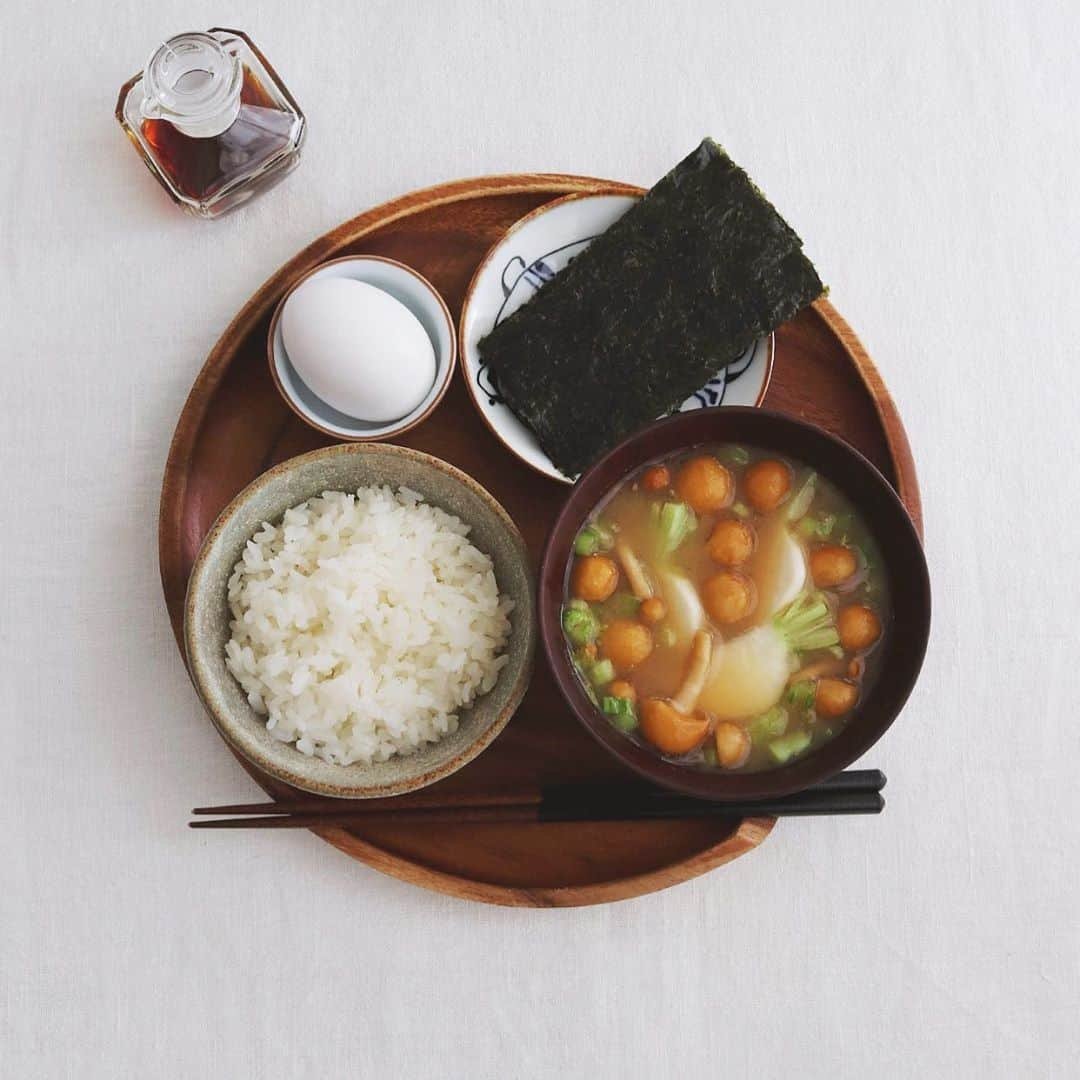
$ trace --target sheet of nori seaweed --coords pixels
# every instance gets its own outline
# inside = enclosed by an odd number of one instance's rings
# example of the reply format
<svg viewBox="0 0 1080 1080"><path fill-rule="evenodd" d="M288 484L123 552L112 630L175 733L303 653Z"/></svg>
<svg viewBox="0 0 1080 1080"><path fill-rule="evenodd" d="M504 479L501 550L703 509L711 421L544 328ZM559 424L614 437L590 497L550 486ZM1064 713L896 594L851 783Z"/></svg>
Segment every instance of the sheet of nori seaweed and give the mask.
<svg viewBox="0 0 1080 1080"><path fill-rule="evenodd" d="M813 266L801 251L801 240L748 178L716 143L707 139L539 293L478 343L479 351L507 404L536 434L545 452L563 473L574 477L622 438L671 410L744 352L753 341L788 320L825 291Z"/></svg>

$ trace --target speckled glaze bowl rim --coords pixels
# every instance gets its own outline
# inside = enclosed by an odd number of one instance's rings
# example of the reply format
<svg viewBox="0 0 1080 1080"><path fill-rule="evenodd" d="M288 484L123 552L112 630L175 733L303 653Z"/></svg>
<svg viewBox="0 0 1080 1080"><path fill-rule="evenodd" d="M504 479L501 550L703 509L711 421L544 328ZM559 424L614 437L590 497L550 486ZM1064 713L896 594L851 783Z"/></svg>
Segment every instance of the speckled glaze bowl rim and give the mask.
<svg viewBox="0 0 1080 1080"><path fill-rule="evenodd" d="M291 283L275 305L267 331L266 346L268 365L272 381L279 395L293 413L308 426L331 438L348 443L375 443L398 437L413 429L426 420L439 405L448 391L458 364L459 346L456 326L446 301L432 283L418 271L404 263L385 256L361 254L341 256L323 261L312 267ZM406 422L393 426L389 425L375 434L349 433L320 424L305 412L298 408L292 396L283 385L277 369L275 353L275 337L285 303L294 292L310 278L331 266L359 262L375 262L389 265L405 272L417 280L436 302L447 327L449 338L449 355L444 371L440 376L436 342L431 342L436 351L436 382L441 381L433 398L423 411Z"/></svg>
<svg viewBox="0 0 1080 1080"><path fill-rule="evenodd" d="M693 411L662 419L636 432L591 466L573 488L548 535L537 576L537 605L542 646L559 691L578 720L609 753L641 776L671 790L719 802L774 798L799 792L841 771L862 755L882 737L901 712L918 679L929 641L931 606L929 574L921 540L900 497L874 464L847 442L814 425L787 414L746 406L734 406L722 409ZM843 491L848 484L832 475L811 453L799 453L782 445L783 436L770 437L765 430L786 428L796 438L828 446L874 487L876 508L851 496L882 548L902 548L905 568L913 571L899 605L895 581L902 568L887 561L895 615L898 609L908 614L912 636L891 646L899 658L880 672L865 703L861 699L851 726L816 751L785 767L745 774L698 769L667 760L616 731L586 695L572 667L561 625L563 584L574 537L595 506L620 483L647 462L711 442L724 441L723 425L737 426L745 417L760 428L757 438L734 434L731 438L798 459L819 470ZM716 434L675 438L682 429L716 428ZM881 512L897 531L883 541ZM663 442L671 432L670 446L652 447L652 442Z"/></svg>
<svg viewBox="0 0 1080 1080"><path fill-rule="evenodd" d="M258 476L231 500L218 516L204 538L190 574L184 604L183 641L189 676L203 705L224 741L237 753L271 777L300 790L331 797L359 799L391 796L419 790L452 774L476 758L502 732L518 708L532 680L539 624L535 604L535 582L524 538L508 512L481 484L457 467L430 454L397 445L352 442L318 449L284 460ZM524 657L501 709L464 749L450 759L412 778L379 784L326 784L303 775L303 764L323 760L308 758L289 743L280 744L295 753L298 769L292 770L264 754L259 746L242 737L234 720L217 707L203 685L212 681L212 676L204 669L194 642L194 612L217 538L248 500L273 482L304 464L323 459L376 452L401 457L438 471L464 487L485 503L504 530L525 575L527 608L522 631L526 638ZM353 766L329 766L344 772ZM407 760L395 756L391 761Z"/></svg>

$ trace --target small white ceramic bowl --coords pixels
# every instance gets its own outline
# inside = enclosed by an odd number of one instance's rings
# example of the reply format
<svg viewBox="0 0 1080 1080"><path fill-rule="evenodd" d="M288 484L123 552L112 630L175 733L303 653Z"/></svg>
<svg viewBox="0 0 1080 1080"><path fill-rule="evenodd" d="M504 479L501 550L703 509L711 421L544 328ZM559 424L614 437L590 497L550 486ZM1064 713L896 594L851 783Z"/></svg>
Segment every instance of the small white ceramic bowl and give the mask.
<svg viewBox="0 0 1080 1080"><path fill-rule="evenodd" d="M344 441L377 441L400 435L417 425L433 411L447 390L455 368L457 353L456 331L447 305L435 288L418 272L397 261L378 256L363 255L339 258L322 264L295 281L278 303L270 324L268 339L268 358L273 381L286 403L305 422L322 433ZM369 284L382 290L403 304L419 321L431 340L436 360L436 374L432 386L418 406L404 416L386 423L374 423L350 416L334 408L319 397L305 384L290 362L282 339L280 316L287 298L303 283L321 277L349 278Z"/></svg>

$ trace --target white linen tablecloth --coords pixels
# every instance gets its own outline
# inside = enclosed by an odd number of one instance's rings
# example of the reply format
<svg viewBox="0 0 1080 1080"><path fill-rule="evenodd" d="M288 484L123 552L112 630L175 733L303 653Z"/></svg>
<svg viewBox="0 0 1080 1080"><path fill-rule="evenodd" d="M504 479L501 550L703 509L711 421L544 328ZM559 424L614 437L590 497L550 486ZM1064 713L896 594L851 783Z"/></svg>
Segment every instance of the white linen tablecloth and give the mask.
<svg viewBox="0 0 1080 1080"><path fill-rule="evenodd" d="M0 392L0 629L3 831L0 883L0 1077L673 1077L1071 1077L1080 1062L1080 910L1077 766L1080 761L1078 336L1080 9L1070 2L834 3L288 2L8 2L0 19L0 199L2 388ZM784 821L761 848L726 868L658 895L579 911L500 910L449 899L379 875L305 834L197 835L184 827L190 806L259 796L205 719L173 645L156 570L157 496L174 421L207 352L238 307L280 263L337 222L408 190L464 175L530 170L580 172L650 184L708 133L721 140L801 233L834 298L875 358L903 414L920 471L936 608L925 673L903 717L866 759L891 777L881 819ZM222 23L248 29L308 112L311 130L302 167L285 183L237 215L210 225L181 216L147 175L112 118L117 89L163 36Z"/></svg>

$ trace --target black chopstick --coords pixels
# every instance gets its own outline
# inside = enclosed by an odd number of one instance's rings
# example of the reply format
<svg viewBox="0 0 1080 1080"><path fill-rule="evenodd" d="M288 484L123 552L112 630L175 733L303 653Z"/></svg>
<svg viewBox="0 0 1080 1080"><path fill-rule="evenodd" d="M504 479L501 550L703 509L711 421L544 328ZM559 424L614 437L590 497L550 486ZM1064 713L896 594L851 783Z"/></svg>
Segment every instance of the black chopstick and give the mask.
<svg viewBox="0 0 1080 1080"><path fill-rule="evenodd" d="M192 808L191 814L198 816L280 815L332 811L359 815L381 813L389 809L399 810L420 808L443 809L490 806L535 805L546 799L572 802L632 795L642 799L654 798L669 800L690 798L644 783L595 783L567 784L523 791L455 794L451 796L439 791L429 791L387 798L357 799L352 800L312 795L278 801ZM882 791L887 778L879 769L843 771L806 790L815 792L859 790Z"/></svg>
<svg viewBox="0 0 1080 1080"><path fill-rule="evenodd" d="M841 774L806 791L777 799L724 803L701 800L642 785L562 785L510 796L460 796L457 800L436 802L431 798L406 805L396 801L339 800L316 798L283 803L237 805L219 808L195 808L193 814L265 815L226 817L222 819L188 822L195 829L356 827L372 825L495 824L502 823L679 819L772 816L809 816L881 813L885 777L879 770L864 770Z"/></svg>

